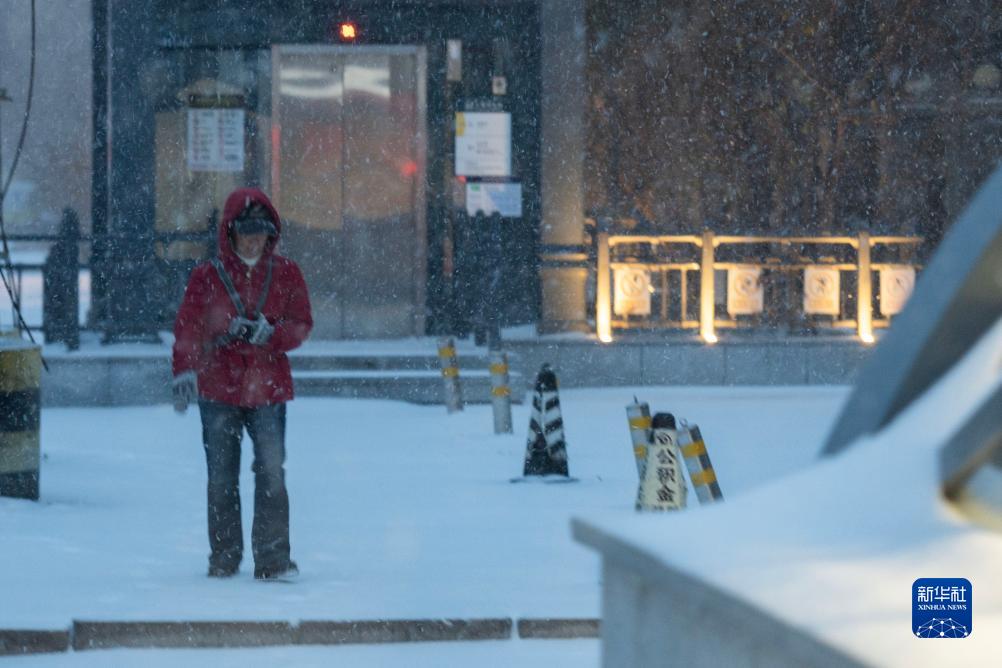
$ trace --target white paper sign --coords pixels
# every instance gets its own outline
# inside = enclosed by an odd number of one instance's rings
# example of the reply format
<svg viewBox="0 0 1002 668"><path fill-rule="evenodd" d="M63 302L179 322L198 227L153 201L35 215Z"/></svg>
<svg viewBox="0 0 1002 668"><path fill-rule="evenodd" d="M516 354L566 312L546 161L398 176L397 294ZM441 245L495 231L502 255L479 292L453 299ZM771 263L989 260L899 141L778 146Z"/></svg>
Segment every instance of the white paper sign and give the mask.
<svg viewBox="0 0 1002 668"><path fill-rule="evenodd" d="M187 123L187 163L189 171L224 172L242 172L244 168L244 109L193 108L188 110Z"/></svg>
<svg viewBox="0 0 1002 668"><path fill-rule="evenodd" d="M840 273L838 269L822 267L807 267L804 271L804 281L803 308L805 313L837 316L840 312Z"/></svg>
<svg viewBox="0 0 1002 668"><path fill-rule="evenodd" d="M458 112L456 116L455 149L455 172L457 176L511 176L511 115L506 112Z"/></svg>
<svg viewBox="0 0 1002 668"><path fill-rule="evenodd" d="M746 315L762 313L764 304L764 292L760 281L761 273L760 267L739 267L728 270L727 310L730 315Z"/></svg>
<svg viewBox="0 0 1002 668"><path fill-rule="evenodd" d="M648 316L651 312L650 272L644 269L625 267L616 267L614 271L614 314L619 315L639 315Z"/></svg>
<svg viewBox="0 0 1002 668"><path fill-rule="evenodd" d="M907 266L894 266L880 269L880 310L883 315L890 316L897 314L903 309L914 288L915 278L915 271L913 267Z"/></svg>
<svg viewBox="0 0 1002 668"><path fill-rule="evenodd" d="M481 210L486 216L496 212L503 217L517 218L522 216L522 191L520 183L466 183L466 210L471 217Z"/></svg>

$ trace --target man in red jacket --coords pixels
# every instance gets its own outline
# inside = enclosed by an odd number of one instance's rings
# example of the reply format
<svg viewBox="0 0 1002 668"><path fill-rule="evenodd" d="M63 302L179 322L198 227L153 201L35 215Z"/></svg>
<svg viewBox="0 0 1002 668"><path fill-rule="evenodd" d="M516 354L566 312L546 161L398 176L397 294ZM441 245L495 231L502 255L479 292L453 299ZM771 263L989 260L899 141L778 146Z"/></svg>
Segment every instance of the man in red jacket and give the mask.
<svg viewBox="0 0 1002 668"><path fill-rule="evenodd" d="M299 573L290 557L289 506L284 474L286 402L294 397L288 353L306 339L312 327L310 303L304 279L296 263L275 253L281 230L281 221L272 203L259 189L241 188L230 194L225 205L218 235L219 256L194 268L176 319L173 355L173 393L175 409L183 413L191 401L198 399L208 471L209 577L228 577L237 574L243 553L239 484L241 438L245 428L253 442L255 486L252 544L256 579L282 579Z"/></svg>

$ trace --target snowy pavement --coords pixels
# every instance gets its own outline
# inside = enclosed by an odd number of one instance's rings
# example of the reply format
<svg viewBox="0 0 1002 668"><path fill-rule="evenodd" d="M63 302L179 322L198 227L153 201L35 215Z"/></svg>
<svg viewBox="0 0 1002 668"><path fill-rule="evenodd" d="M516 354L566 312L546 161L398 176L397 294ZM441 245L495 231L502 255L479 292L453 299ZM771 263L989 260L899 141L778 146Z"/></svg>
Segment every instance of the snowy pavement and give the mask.
<svg viewBox="0 0 1002 668"><path fill-rule="evenodd" d="M44 409L42 420L42 500L38 503L0 498L0 628L66 629L72 620L326 620L485 617L598 617L600 596L598 556L570 539L570 517L633 508L637 479L624 408L635 396L700 425L727 499L811 464L846 394L846 388L641 388L572 390L561 393L572 474L581 482L568 485L511 485L509 479L520 474L529 406L514 407L515 435L493 436L490 406L474 406L448 417L442 407L369 400L300 399L290 404L287 465L292 511L292 547L303 574L294 585L261 584L252 580L249 545L241 576L226 582L206 579L205 474L197 412L178 418L168 406L100 409ZM503 651L536 656L548 642L597 662L598 641L510 641ZM248 539L252 486L248 446L244 449L242 489ZM301 652L307 666L313 648L285 648L242 652Z"/></svg>

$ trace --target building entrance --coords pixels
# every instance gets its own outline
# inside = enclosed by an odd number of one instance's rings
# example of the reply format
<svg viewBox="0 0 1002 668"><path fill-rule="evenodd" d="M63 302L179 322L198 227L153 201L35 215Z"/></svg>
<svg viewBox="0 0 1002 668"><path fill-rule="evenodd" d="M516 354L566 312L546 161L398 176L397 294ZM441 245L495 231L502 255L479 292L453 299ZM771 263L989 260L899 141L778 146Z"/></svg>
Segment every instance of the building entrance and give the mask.
<svg viewBox="0 0 1002 668"><path fill-rule="evenodd" d="M422 47L278 45L272 51L271 191L284 223L281 252L300 263L310 289L315 321L314 339L397 337L424 334L426 277L425 176L426 148L425 55Z"/></svg>

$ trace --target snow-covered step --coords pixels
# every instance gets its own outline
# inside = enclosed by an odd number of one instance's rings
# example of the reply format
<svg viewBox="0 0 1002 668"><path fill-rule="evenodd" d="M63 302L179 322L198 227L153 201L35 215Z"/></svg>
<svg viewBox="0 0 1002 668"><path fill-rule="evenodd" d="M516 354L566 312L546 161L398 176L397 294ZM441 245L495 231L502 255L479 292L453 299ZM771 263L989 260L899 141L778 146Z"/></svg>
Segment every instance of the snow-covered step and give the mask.
<svg viewBox="0 0 1002 668"><path fill-rule="evenodd" d="M289 356L293 370L328 370L332 369L355 370L439 370L439 361L436 354L340 354L293 354ZM461 369L488 369L488 357L481 355L466 355L460 354L457 360Z"/></svg>
<svg viewBox="0 0 1002 668"><path fill-rule="evenodd" d="M293 378L297 396L322 396L393 399L423 404L437 404L443 402L443 382L440 371L436 369L343 369L311 370L293 369ZM490 376L486 369L465 369L461 367L460 378L463 398L466 403L489 403L491 396ZM524 380L520 374L513 372L509 375L513 403L521 403L524 395Z"/></svg>

